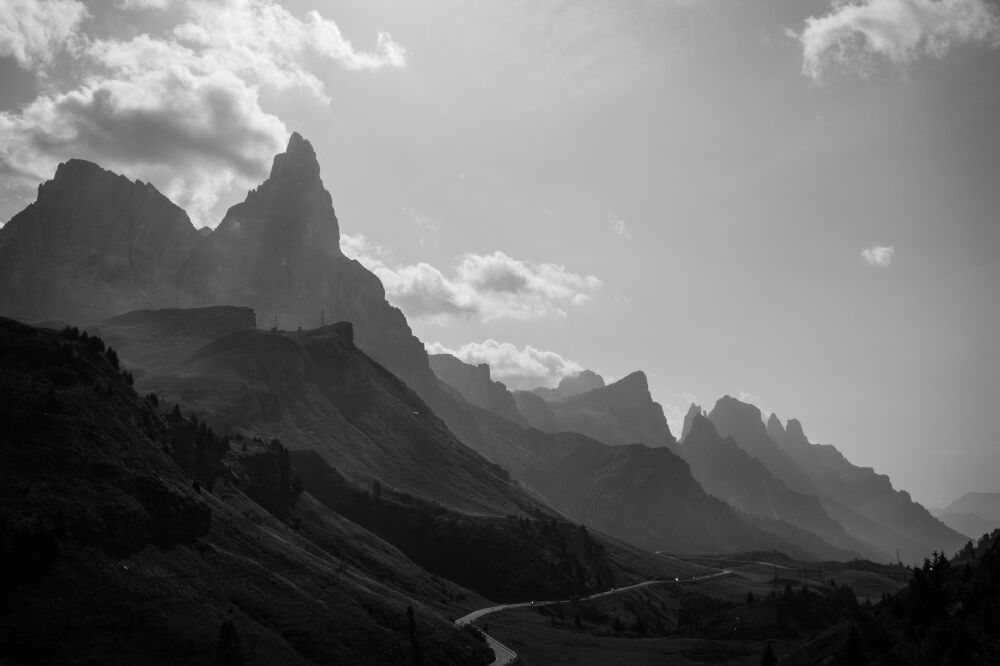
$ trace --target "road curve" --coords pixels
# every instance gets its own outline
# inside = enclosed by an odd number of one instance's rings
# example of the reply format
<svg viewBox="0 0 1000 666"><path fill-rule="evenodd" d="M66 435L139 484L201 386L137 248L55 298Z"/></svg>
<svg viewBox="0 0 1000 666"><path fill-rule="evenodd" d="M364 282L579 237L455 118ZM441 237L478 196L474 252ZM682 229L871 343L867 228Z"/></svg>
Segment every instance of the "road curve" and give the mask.
<svg viewBox="0 0 1000 666"><path fill-rule="evenodd" d="M629 591L648 586L660 584L689 584L732 574L732 570L721 570L714 573L702 576L683 579L665 580L651 580L620 588L613 588L607 591L576 599L533 601L493 606L476 610L456 620L455 625L459 627L463 627L487 615L501 611L529 607L537 607L592 600ZM516 652L483 632L488 645L493 650L495 657L490 666L505 666L516 663L518 659Z"/></svg>

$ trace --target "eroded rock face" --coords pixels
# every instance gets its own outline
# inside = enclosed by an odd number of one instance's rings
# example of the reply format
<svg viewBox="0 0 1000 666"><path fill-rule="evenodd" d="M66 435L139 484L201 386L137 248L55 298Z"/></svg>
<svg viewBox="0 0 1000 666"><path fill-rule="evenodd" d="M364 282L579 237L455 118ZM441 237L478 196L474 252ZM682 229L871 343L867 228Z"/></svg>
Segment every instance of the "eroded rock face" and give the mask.
<svg viewBox="0 0 1000 666"><path fill-rule="evenodd" d="M316 328L321 322L352 321L358 346L420 393L430 395L436 390L436 380L429 367L423 345L413 334L401 311L387 303L380 279L359 263L342 255L339 245L339 226L330 196L320 177L320 168L311 144L293 133L286 152L275 157L269 178L258 188L249 192L245 201L230 208L220 225L192 254L181 278L182 299L188 306L227 305L253 307L259 327L287 330Z"/></svg>
<svg viewBox="0 0 1000 666"><path fill-rule="evenodd" d="M527 421L519 412L513 396L504 384L491 379L489 364L470 365L449 354L429 355L429 361L432 369L439 378L457 391L469 402L499 415L521 425L527 425Z"/></svg>
<svg viewBox="0 0 1000 666"><path fill-rule="evenodd" d="M641 443L651 447L676 447L676 440L671 433L660 404L653 401L645 374L639 370L612 384L591 390L562 400L549 402L549 407L554 414L560 430L581 433L607 444L622 445Z"/></svg>
<svg viewBox="0 0 1000 666"><path fill-rule="evenodd" d="M606 386L604 378L600 375L590 370L584 370L575 375L564 377L555 388L540 387L533 389L534 393L547 400L561 400Z"/></svg>
<svg viewBox="0 0 1000 666"><path fill-rule="evenodd" d="M689 408L685 416L682 428L682 433L680 439L683 442L687 437L690 432L696 418L704 414L703 409L695 403L692 403Z"/></svg>
<svg viewBox="0 0 1000 666"><path fill-rule="evenodd" d="M192 249L201 239L185 212L156 190L152 185L127 179L86 161L73 159L59 166L53 179L39 186L38 199L12 219L0 232L0 313L32 321L59 319L87 324L130 310L146 307L169 307L177 304L176 278Z"/></svg>
<svg viewBox="0 0 1000 666"><path fill-rule="evenodd" d="M30 321L60 320L83 326L134 310L227 305L254 309L258 327L288 330L314 328L323 322L352 321L361 348L433 403L438 397L437 379L430 370L423 345L412 333L402 313L387 303L380 279L359 263L342 255L339 245L339 224L311 144L294 133L285 152L275 157L269 178L230 210L213 233L196 230L184 212L148 184L134 182L80 159L61 164L53 180L40 186L38 199L0 230L0 314Z"/></svg>

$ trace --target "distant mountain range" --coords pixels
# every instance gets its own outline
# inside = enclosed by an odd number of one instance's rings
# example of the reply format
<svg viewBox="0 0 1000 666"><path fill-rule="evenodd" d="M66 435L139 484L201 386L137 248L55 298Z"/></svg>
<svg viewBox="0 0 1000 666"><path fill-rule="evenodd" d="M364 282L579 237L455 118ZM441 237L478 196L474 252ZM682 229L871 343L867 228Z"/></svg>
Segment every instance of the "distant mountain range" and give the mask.
<svg viewBox="0 0 1000 666"><path fill-rule="evenodd" d="M950 527L974 540L991 533L1000 526L1000 493L990 493L972 492L964 495L944 508L931 511L935 516Z"/></svg>
<svg viewBox="0 0 1000 666"><path fill-rule="evenodd" d="M584 434L607 444L622 445L641 443L651 447L663 446L675 450L676 441L669 429L661 406L652 399L645 374L639 370L609 385L605 385L603 378L590 371L584 371L579 376L564 378L556 389L536 389L530 393L519 391L514 394L516 405L524 407L524 415L532 426L547 432L569 431Z"/></svg>
<svg viewBox="0 0 1000 666"><path fill-rule="evenodd" d="M833 447L809 442L795 419L784 425L773 415L765 425L757 408L726 395L704 416L699 409L688 415L679 445L640 370L610 384L591 370L563 379L558 387L512 392L491 377L487 366L470 366L446 354L429 357L399 310L389 305L377 276L339 251L339 224L311 145L294 133L285 152L275 157L268 179L228 212L215 231L195 230L185 213L152 188L76 159L59 166L53 180L40 186L38 199L0 230L0 313L33 322L56 321L88 326L112 342L135 375L136 386L197 413L220 430L281 439L290 450L353 487L372 487L466 515L562 514L602 532L648 548L689 552L780 548L801 556L832 559L858 556L912 561L936 549L956 549L965 540L873 470L854 466Z"/></svg>

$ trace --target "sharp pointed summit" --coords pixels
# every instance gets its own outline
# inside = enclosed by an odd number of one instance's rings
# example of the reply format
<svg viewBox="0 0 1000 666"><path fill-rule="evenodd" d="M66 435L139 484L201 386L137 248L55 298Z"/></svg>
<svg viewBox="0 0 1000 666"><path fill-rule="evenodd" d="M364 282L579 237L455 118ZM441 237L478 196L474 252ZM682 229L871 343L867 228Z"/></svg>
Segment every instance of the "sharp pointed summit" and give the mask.
<svg viewBox="0 0 1000 666"><path fill-rule="evenodd" d="M700 406L692 402L684 418L680 440L682 442L685 440L691 431L694 423L698 417L704 417L704 411Z"/></svg>
<svg viewBox="0 0 1000 666"><path fill-rule="evenodd" d="M314 178L318 179L320 171L318 160L315 152L310 142L302 137L298 132L293 132L290 137L285 152L274 156L269 180Z"/></svg>

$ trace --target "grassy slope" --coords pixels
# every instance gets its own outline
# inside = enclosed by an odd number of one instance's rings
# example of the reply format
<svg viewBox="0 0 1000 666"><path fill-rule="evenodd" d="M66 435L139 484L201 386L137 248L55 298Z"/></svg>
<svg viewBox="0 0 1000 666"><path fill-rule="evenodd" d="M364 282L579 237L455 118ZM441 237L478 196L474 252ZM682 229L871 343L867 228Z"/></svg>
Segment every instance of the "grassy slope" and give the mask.
<svg viewBox="0 0 1000 666"><path fill-rule="evenodd" d="M242 493L237 479L217 482L213 493L197 491L172 459L167 425L147 399L139 398L97 345L0 319L0 459L0 559L4 578L0 600L0 656L14 661L200 663L213 660L223 621L232 620L248 663L398 663L411 653L407 608L414 607L417 634L425 658L446 663L473 663L488 658L482 647L452 626L446 617L461 604L478 603L468 592L422 571L395 549L303 494L283 523Z"/></svg>

